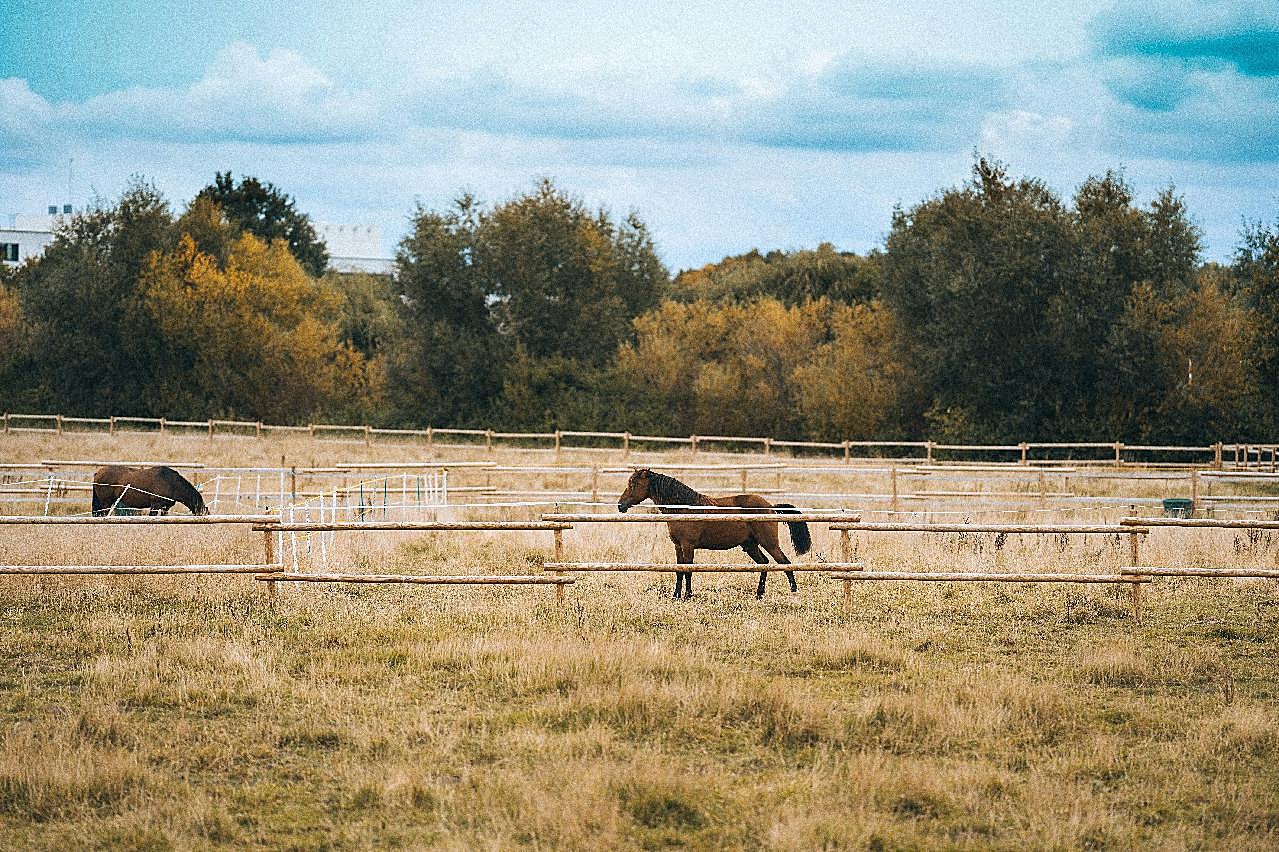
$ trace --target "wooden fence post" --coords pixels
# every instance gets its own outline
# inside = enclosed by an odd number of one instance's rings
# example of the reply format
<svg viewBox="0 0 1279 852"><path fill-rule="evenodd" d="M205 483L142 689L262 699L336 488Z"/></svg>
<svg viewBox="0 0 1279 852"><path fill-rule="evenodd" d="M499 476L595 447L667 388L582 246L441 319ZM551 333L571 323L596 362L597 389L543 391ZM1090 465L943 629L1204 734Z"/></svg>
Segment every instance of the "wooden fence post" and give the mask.
<svg viewBox="0 0 1279 852"><path fill-rule="evenodd" d="M933 463L933 454L935 442L929 440L926 444L926 461L929 465Z"/></svg>
<svg viewBox="0 0 1279 852"><path fill-rule="evenodd" d="M207 424L208 432L208 437L211 442L214 436L214 423L212 419L209 419Z"/></svg>
<svg viewBox="0 0 1279 852"><path fill-rule="evenodd" d="M1135 582L1131 583L1131 595L1135 622L1140 625L1142 621L1141 605L1142 585L1140 581L1146 578L1134 575ZM1139 561L1140 547L1140 535L1134 532L1129 534L1130 540L1130 567L1137 567Z"/></svg>
<svg viewBox="0 0 1279 852"><path fill-rule="evenodd" d="M740 485L742 493L747 493L748 475L748 469L744 466L740 471Z"/></svg>
<svg viewBox="0 0 1279 852"><path fill-rule="evenodd" d="M1020 464L1024 466L1028 464L1028 442L1020 442L1020 454L1021 452Z"/></svg>
<svg viewBox="0 0 1279 852"><path fill-rule="evenodd" d="M591 499L592 503L598 502L598 492L599 470L598 465L593 465L591 471L592 471L591 480Z"/></svg>
<svg viewBox="0 0 1279 852"><path fill-rule="evenodd" d="M554 539L554 546L553 553L555 563L563 563L563 530L558 528L553 531ZM556 584L556 598L557 604L563 604L564 598L564 584ZM555 576L564 576L564 571L554 571Z"/></svg>
<svg viewBox="0 0 1279 852"><path fill-rule="evenodd" d="M696 455L698 450L697 441L697 435L691 435L690 437L691 451L693 455Z"/></svg>
<svg viewBox="0 0 1279 852"><path fill-rule="evenodd" d="M556 429L554 435L554 445L555 457L557 461L560 459L561 455L562 430Z"/></svg>
<svg viewBox="0 0 1279 852"><path fill-rule="evenodd" d="M56 428L57 434L63 434L63 416L59 413L56 417Z"/></svg>
<svg viewBox="0 0 1279 852"><path fill-rule="evenodd" d="M767 457L771 456L773 439L770 437L766 437L764 440L764 455Z"/></svg>
<svg viewBox="0 0 1279 852"><path fill-rule="evenodd" d="M262 435L262 431L263 425L261 421L257 421L255 425L255 438L261 439Z"/></svg>
<svg viewBox="0 0 1279 852"><path fill-rule="evenodd" d="M1223 466L1223 443L1219 441L1215 444L1214 451L1214 469L1218 470L1222 470Z"/></svg>
<svg viewBox="0 0 1279 852"><path fill-rule="evenodd" d="M371 438L372 430L371 426L366 424L364 427L364 435L366 447L371 445Z"/></svg>
<svg viewBox="0 0 1279 852"><path fill-rule="evenodd" d="M1116 441L1113 446L1114 450L1114 466L1117 468L1121 466L1122 462L1121 454L1123 446L1121 442Z"/></svg>
<svg viewBox="0 0 1279 852"><path fill-rule="evenodd" d="M890 469L891 491L891 510L895 515L899 513L898 478L898 468L896 464L893 464Z"/></svg>
<svg viewBox="0 0 1279 852"><path fill-rule="evenodd" d="M265 561L267 565L275 565L275 560L274 533L268 530L263 532L264 539ZM268 581L266 584L266 591L268 602L273 605L277 602L277 586L275 581Z"/></svg>
<svg viewBox="0 0 1279 852"><path fill-rule="evenodd" d="M433 447L433 427L428 424L427 431L427 447L428 451L431 451Z"/></svg>
<svg viewBox="0 0 1279 852"><path fill-rule="evenodd" d="M627 431L623 433L623 457L628 459L630 451L630 445L631 433Z"/></svg>
<svg viewBox="0 0 1279 852"><path fill-rule="evenodd" d="M851 463L851 441L847 439L843 441L844 460L844 464L847 465Z"/></svg>
<svg viewBox="0 0 1279 852"><path fill-rule="evenodd" d="M1199 484L1199 471L1197 467L1191 470L1191 514L1192 518L1197 512Z"/></svg>
<svg viewBox="0 0 1279 852"><path fill-rule="evenodd" d="M114 434L116 425L116 419L113 414L109 419L109 434Z"/></svg>
<svg viewBox="0 0 1279 852"><path fill-rule="evenodd" d="M485 429L485 444L486 452L491 453L492 451L493 429Z"/></svg>
<svg viewBox="0 0 1279 852"><path fill-rule="evenodd" d="M6 435L9 431L9 415L6 411L3 415L3 431Z"/></svg>
<svg viewBox="0 0 1279 852"><path fill-rule="evenodd" d="M846 529L841 529L840 534L841 560L845 563L852 563L851 542L851 536L850 531ZM846 615L851 606L851 596L852 580L843 579L842 610Z"/></svg>

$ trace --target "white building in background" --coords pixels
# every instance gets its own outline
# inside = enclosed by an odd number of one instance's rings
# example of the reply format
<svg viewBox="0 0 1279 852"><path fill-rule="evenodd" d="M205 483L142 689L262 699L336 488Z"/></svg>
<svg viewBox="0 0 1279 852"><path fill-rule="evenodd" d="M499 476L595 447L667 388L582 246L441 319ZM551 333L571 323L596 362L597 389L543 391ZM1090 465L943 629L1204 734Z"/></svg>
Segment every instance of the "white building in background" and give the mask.
<svg viewBox="0 0 1279 852"><path fill-rule="evenodd" d="M6 221L0 217L0 260L9 265L17 265L30 258L40 256L53 240L54 230L61 215L69 215L73 212L71 205L64 205L60 208L51 204L47 215L37 216L18 214L9 215Z"/></svg>
<svg viewBox="0 0 1279 852"><path fill-rule="evenodd" d="M316 223L317 234L325 242L329 255L329 270L339 272L358 272L387 275L393 274L394 259L388 256L384 246L382 232L379 226L356 224Z"/></svg>

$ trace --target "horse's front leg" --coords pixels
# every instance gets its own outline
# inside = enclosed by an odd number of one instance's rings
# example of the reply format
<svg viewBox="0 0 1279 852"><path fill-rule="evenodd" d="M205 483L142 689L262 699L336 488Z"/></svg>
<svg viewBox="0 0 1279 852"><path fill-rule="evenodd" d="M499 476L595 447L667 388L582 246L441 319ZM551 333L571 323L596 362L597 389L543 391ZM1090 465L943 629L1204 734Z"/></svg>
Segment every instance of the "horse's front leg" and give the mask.
<svg viewBox="0 0 1279 852"><path fill-rule="evenodd" d="M683 588L683 599L689 599L692 595L691 586L692 572L677 572L677 582L674 598L680 599L681 580ZM680 565L693 564L694 548L682 542L677 547L677 560Z"/></svg>

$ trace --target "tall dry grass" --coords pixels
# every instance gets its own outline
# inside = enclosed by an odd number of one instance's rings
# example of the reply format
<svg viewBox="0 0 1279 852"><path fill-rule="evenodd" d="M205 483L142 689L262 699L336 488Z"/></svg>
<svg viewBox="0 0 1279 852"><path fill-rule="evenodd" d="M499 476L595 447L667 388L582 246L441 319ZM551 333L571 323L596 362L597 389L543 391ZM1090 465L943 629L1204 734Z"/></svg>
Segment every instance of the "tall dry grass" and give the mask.
<svg viewBox="0 0 1279 852"><path fill-rule="evenodd" d="M1279 841L1278 608L1273 584L1162 580L1149 589L1145 624L1130 619L1124 590L1015 586L864 584L843 613L837 583L806 573L796 597L775 581L764 601L755 601L751 576L699 575L692 602L671 602L669 576L595 576L570 589L564 607L545 589L289 587L273 609L250 578L0 578L0 846L7 848L768 848L1271 848ZM2 561L238 560L258 557L261 537L228 529L22 531L0 529ZM859 557L883 567L1111 568L1125 560L1127 542L979 537L884 536L859 538ZM340 559L381 570L536 572L550 550L550 534L366 536L340 545ZM565 537L570 559L671 559L664 533L641 525L573 529ZM1144 548L1154 558L1191 558L1208 562L1274 560L1274 545L1225 534L1158 532ZM117 441L94 447L28 446L24 458L69 450L137 457L197 452L199 446ZM838 558L836 537L817 529L817 553Z"/></svg>

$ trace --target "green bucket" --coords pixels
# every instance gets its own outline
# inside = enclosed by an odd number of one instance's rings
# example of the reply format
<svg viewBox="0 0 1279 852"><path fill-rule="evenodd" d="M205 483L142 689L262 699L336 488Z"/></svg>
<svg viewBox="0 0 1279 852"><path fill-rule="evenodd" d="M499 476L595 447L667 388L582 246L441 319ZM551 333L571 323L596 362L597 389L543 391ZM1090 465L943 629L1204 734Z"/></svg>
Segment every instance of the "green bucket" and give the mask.
<svg viewBox="0 0 1279 852"><path fill-rule="evenodd" d="M1190 518L1193 514L1193 501L1188 498L1166 498L1162 501L1164 517L1183 518Z"/></svg>

